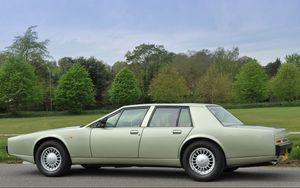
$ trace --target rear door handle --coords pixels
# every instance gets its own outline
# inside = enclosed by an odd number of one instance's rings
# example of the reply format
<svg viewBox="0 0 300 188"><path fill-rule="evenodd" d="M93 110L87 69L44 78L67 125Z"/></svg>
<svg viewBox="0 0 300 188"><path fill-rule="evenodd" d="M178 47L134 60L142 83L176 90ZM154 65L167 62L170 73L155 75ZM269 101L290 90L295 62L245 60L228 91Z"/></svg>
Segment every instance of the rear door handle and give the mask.
<svg viewBox="0 0 300 188"><path fill-rule="evenodd" d="M180 130L173 130L173 134L181 134L183 132Z"/></svg>
<svg viewBox="0 0 300 188"><path fill-rule="evenodd" d="M132 130L131 129L130 134L138 134L140 132L137 130Z"/></svg>

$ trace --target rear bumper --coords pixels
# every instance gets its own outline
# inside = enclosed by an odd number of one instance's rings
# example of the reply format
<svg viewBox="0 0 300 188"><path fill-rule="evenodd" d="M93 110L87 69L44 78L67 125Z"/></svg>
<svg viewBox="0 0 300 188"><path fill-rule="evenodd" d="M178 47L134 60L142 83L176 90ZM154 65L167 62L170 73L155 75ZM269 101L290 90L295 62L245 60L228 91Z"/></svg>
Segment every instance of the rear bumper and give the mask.
<svg viewBox="0 0 300 188"><path fill-rule="evenodd" d="M287 151L290 152L292 148L292 144L290 141L289 143L279 144L281 145L276 145L276 156L285 155L283 154Z"/></svg>

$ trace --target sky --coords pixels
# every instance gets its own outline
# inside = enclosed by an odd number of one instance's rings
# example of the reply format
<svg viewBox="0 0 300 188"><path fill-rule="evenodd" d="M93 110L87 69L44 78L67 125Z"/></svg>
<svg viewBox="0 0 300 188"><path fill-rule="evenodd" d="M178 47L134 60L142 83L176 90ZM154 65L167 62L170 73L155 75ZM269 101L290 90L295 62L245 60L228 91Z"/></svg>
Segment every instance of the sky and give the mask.
<svg viewBox="0 0 300 188"><path fill-rule="evenodd" d="M213 50L220 46L228 49L239 47L241 56L247 56L254 57L263 65L273 61L278 57L284 60L285 55L293 53L300 53L300 0L294 0L68 0L0 0L0 52L11 44L14 37L23 34L29 26L37 25L36 29L41 40L50 39L48 48L52 57L56 60L63 57L93 56L102 60L106 63L111 65L117 61L124 60L125 52L133 50L135 46L144 43L164 45L165 49L177 53L206 49Z"/></svg>

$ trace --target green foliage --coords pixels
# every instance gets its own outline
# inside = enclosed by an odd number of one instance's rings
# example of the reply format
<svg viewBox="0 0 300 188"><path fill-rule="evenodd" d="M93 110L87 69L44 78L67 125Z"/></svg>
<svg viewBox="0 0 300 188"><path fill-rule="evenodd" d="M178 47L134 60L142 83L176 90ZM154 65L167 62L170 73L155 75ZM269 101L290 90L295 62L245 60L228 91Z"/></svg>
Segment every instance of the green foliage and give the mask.
<svg viewBox="0 0 300 188"><path fill-rule="evenodd" d="M240 101L245 102L249 102L249 103L262 101L267 98L266 97L267 85L267 77L262 67L258 64L256 60L250 60L249 62L242 66L242 67L239 73L236 77L236 79L233 86L234 86L234 91L236 96Z"/></svg>
<svg viewBox="0 0 300 188"><path fill-rule="evenodd" d="M131 71L127 68L123 68L116 76L114 80L113 81L111 88L109 92L110 97L110 101L114 104L121 105L130 104L139 102L139 98L141 97L141 92L138 86L137 80L136 79L132 71Z"/></svg>
<svg viewBox="0 0 300 188"><path fill-rule="evenodd" d="M98 105L103 104L103 97L110 82L112 76L110 72L110 67L102 62L102 61L97 59L93 57L86 58L84 57L73 58L67 57L65 57L60 59L58 63L59 63L60 69L62 74L63 73L67 71L75 64L79 64L81 65L87 70L94 85L94 88L96 92L96 101Z"/></svg>
<svg viewBox="0 0 300 188"><path fill-rule="evenodd" d="M242 64L239 60L239 50L238 48L234 48L230 50L226 50L223 48L218 47L212 54L212 58L217 70L221 73L226 74L229 76L230 80L233 80L236 75L239 71Z"/></svg>
<svg viewBox="0 0 300 188"><path fill-rule="evenodd" d="M231 95L231 88L232 82L228 74L219 72L216 67L215 65L214 65L209 68L204 76L199 80L198 87L198 93L200 101L202 101L212 103L216 103L225 102L229 100Z"/></svg>
<svg viewBox="0 0 300 188"><path fill-rule="evenodd" d="M1 66L0 75L0 103L6 107L10 111L14 113L18 111L24 107L40 102L41 98L41 92L37 78L35 74L31 65L24 63L22 59L16 58L11 57L8 61Z"/></svg>
<svg viewBox="0 0 300 188"><path fill-rule="evenodd" d="M279 58L277 58L275 62L268 63L265 67L265 70L267 74L269 79L275 76L278 71L279 67L281 66L281 62Z"/></svg>
<svg viewBox="0 0 300 188"><path fill-rule="evenodd" d="M94 87L91 78L90 78L88 73L81 65L77 64L76 63L73 67L62 76L58 83L57 89L55 91L55 103L62 109L67 110L70 112L81 112L85 106L93 104L95 101L95 95L93 87Z"/></svg>
<svg viewBox="0 0 300 188"><path fill-rule="evenodd" d="M291 101L297 98L300 94L300 72L296 65L291 63L284 63L286 64L282 64L278 72L272 81L272 93L281 100L286 100Z"/></svg>
<svg viewBox="0 0 300 188"><path fill-rule="evenodd" d="M115 75L120 72L123 68L127 67L129 65L125 62L121 61L118 61L114 63L112 67L112 71L113 75Z"/></svg>
<svg viewBox="0 0 300 188"><path fill-rule="evenodd" d="M176 69L179 73L179 74L183 76L191 93L190 99L188 100L192 101L196 98L195 96L197 91L197 87L199 78L204 74L212 63L213 62L212 57L210 51L206 50L200 50L202 51L193 52L189 52L189 54L185 54L181 53L180 54L176 54L173 62L170 66Z"/></svg>
<svg viewBox="0 0 300 188"><path fill-rule="evenodd" d="M298 66L299 68L300 66L300 54L296 53L293 54L289 55L288 54L285 58L286 62L288 63L292 63Z"/></svg>
<svg viewBox="0 0 300 188"><path fill-rule="evenodd" d="M10 56L12 55L6 52L0 52L0 66L9 60Z"/></svg>
<svg viewBox="0 0 300 188"><path fill-rule="evenodd" d="M298 144L295 148L294 146L290 154L290 158L292 159L296 159L300 160L300 147Z"/></svg>
<svg viewBox="0 0 300 188"><path fill-rule="evenodd" d="M49 82L54 79L51 77L51 68L47 61L50 56L47 47L50 40L39 40L38 34L35 30L37 26L32 26L27 29L23 35L17 36L14 38L13 42L10 46L6 48L6 53L12 56L19 57L23 59L25 63L28 63L32 65L40 83L42 90L43 101L45 109L49 108L50 99L51 91L50 93ZM42 106L39 107L42 108Z"/></svg>
<svg viewBox="0 0 300 188"><path fill-rule="evenodd" d="M186 97L189 95L189 90L183 77L174 69L169 67L164 67L159 73L151 82L149 90L149 94L154 101L157 102L184 102Z"/></svg>
<svg viewBox="0 0 300 188"><path fill-rule="evenodd" d="M174 53L168 52L162 45L148 44L142 44L140 45L135 47L135 48L132 52L128 51L125 56L130 69L134 72L138 79L142 89L143 94L147 102L147 95L149 87L150 81L155 77L153 76L157 75L161 66L169 63L172 62L172 61L174 57Z"/></svg>
<svg viewBox="0 0 300 188"><path fill-rule="evenodd" d="M39 61L45 58L49 57L49 53L47 49L47 46L50 40L38 41L38 38L39 40L38 33L33 30L37 27L35 26L31 26L25 31L24 35L20 36L16 36L11 46L7 47L8 52L9 52L17 56L23 57L26 63L27 62Z"/></svg>

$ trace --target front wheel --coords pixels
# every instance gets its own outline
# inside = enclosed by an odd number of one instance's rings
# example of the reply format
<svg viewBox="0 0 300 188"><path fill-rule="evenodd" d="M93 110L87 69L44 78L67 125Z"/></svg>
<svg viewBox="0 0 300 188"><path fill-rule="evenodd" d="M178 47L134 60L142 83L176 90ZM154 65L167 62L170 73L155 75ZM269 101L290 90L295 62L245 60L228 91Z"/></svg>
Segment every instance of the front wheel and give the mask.
<svg viewBox="0 0 300 188"><path fill-rule="evenodd" d="M198 141L189 145L186 149L183 154L182 160L182 164L187 174L195 180L198 181L210 181L215 179L219 177L222 173L224 169L225 163L225 159L223 153L219 147L212 143L207 141Z"/></svg>
<svg viewBox="0 0 300 188"><path fill-rule="evenodd" d="M59 143L56 141L46 141L40 145L35 154L36 165L40 172L46 176L52 177L65 175L69 170L71 165L71 161L68 153L64 146Z"/></svg>

